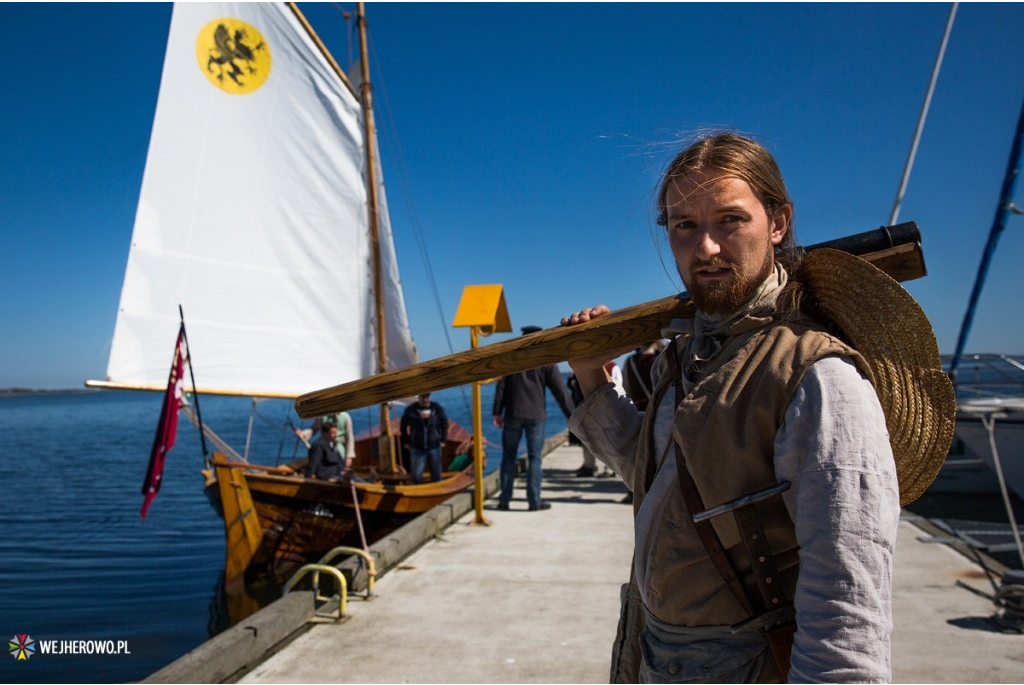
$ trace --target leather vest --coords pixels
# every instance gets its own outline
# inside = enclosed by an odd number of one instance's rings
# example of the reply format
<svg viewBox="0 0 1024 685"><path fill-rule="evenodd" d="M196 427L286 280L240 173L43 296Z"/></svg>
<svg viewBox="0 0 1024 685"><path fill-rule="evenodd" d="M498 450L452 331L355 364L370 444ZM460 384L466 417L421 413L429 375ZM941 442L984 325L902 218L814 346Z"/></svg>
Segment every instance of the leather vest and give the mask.
<svg viewBox="0 0 1024 685"><path fill-rule="evenodd" d="M672 421L673 435L707 509L776 484L773 458L774 442L789 404L807 369L818 360L835 354L849 357L868 378L872 378L866 362L854 350L809 319L794 321L776 320L763 327L722 341L721 351L703 369L688 393L680 398ZM648 559L644 559L648 610L667 623L684 626L732 625L749 618L711 560L697 534L677 481L658 507ZM794 528L782 498L778 495L754 505L769 542L786 599L792 602L798 571L798 549ZM671 347L658 360L655 396L645 417L634 477L634 512L639 512L658 467L654 452L655 414L676 402L674 383L667 357L675 352ZM757 597L757 587L732 514L712 518L712 524L749 596ZM675 456L670 449L666 459L676 480ZM680 350L685 338L673 342Z"/></svg>

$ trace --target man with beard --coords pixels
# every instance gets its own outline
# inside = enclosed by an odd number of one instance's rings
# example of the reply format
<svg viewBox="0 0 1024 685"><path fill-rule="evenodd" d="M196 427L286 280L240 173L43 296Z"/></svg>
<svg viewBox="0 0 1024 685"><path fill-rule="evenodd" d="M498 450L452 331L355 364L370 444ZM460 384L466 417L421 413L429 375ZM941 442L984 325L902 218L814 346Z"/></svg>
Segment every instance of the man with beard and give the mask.
<svg viewBox="0 0 1024 685"><path fill-rule="evenodd" d="M672 322L671 343L655 364L653 397L643 413L614 389L602 366L613 354L569 360L586 397L570 420L570 428L601 459L619 473L634 493L635 541L633 576L623 595L623 616L613 658L612 682L770 682L887 682L890 678L891 564L900 509L899 485L884 416L865 358L816 319L801 296L793 230L793 205L775 160L762 145L730 132L700 139L677 155L662 176L656 208L683 283L697 307L695 319ZM602 304L562 319L563 326L577 324L608 312Z"/></svg>

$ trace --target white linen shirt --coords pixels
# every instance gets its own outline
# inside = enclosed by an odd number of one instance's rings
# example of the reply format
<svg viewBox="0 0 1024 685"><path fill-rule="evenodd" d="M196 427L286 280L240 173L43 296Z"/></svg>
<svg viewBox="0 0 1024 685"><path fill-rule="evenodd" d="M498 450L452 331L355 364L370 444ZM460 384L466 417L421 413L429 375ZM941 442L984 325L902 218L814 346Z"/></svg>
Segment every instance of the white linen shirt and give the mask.
<svg viewBox="0 0 1024 685"><path fill-rule="evenodd" d="M797 630L791 656L790 682L888 682L891 678L891 592L892 560L900 509L896 473L882 410L872 386L846 357L827 357L810 366L789 405L774 444L774 464L777 477L792 484L783 497L795 527L800 550L800 568L795 597ZM609 383L590 395L573 413L569 426L596 456L617 472L631 489L642 415ZM646 597L647 562L653 541L648 538L652 518L658 516L665 498L681 496L675 458L669 458L674 407L670 393L663 398L655 418L654 459L661 465L635 519L635 573L641 597Z"/></svg>

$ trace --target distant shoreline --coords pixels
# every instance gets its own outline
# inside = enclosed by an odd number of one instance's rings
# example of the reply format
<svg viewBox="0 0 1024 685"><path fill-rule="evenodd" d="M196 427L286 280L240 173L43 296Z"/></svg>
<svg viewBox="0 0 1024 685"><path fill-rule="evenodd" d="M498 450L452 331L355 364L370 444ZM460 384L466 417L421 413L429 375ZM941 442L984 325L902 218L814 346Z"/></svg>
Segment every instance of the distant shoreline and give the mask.
<svg viewBox="0 0 1024 685"><path fill-rule="evenodd" d="M9 396L43 395L66 394L82 394L99 392L98 390L89 388L73 389L75 388L50 390L44 389L12 388L0 388L0 397Z"/></svg>

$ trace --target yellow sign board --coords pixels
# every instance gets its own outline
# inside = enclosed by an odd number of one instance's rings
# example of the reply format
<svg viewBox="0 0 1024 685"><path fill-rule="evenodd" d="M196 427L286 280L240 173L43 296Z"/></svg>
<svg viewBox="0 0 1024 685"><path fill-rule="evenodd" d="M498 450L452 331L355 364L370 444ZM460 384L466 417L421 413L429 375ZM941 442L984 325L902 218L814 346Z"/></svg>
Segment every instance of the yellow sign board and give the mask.
<svg viewBox="0 0 1024 685"><path fill-rule="evenodd" d="M465 286L452 325L454 327L478 327L485 336L495 332L511 332L512 330L503 291L503 286L499 284Z"/></svg>

